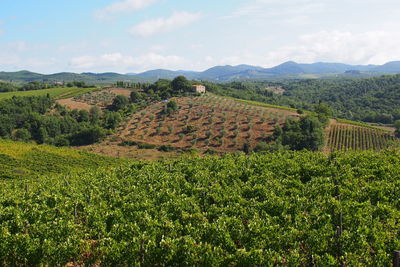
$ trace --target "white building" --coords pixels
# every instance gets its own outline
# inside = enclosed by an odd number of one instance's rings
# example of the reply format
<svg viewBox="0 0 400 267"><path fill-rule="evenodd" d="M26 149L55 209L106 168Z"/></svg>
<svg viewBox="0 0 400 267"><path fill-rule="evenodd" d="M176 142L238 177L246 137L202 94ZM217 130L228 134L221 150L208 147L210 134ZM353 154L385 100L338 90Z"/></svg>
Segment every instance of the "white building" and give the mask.
<svg viewBox="0 0 400 267"><path fill-rule="evenodd" d="M193 91L199 93L205 93L206 91L206 87L203 85L193 85Z"/></svg>

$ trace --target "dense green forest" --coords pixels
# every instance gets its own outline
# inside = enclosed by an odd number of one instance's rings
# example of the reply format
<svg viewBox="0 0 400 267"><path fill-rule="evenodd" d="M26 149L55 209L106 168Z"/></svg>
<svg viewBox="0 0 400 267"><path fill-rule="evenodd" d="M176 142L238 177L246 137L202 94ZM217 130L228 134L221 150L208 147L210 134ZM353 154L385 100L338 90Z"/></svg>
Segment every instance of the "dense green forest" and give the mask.
<svg viewBox="0 0 400 267"><path fill-rule="evenodd" d="M93 107L89 112L84 110L74 110L70 111L55 103L55 101L48 96L38 96L36 97L14 97L11 99L0 101L0 137L23 141L29 141L33 140L39 144L45 143L58 146L73 145L81 145L90 144L98 141L106 135L107 131L115 129L122 119L122 114L126 111L130 110L121 109L116 111L107 111L103 114L98 107Z"/></svg>
<svg viewBox="0 0 400 267"><path fill-rule="evenodd" d="M31 182L17 181L4 183L0 189L0 261L1 265L64 265L68 263L109 265L178 266L267 266L276 265L299 266L389 266L392 258L392 251L400 247L400 211L400 179L400 156L395 152L375 153L371 152L334 154L328 155L311 152L284 152L271 154L253 154L249 156L234 154L218 158L187 158L176 161L148 162L138 162L115 170L89 171L85 174L41 177Z"/></svg>
<svg viewBox="0 0 400 267"><path fill-rule="evenodd" d="M208 83L208 90L223 95L280 105L312 111L317 104L321 103L325 103L332 108L334 116L351 120L389 124L400 119L400 75L394 75L363 79L311 79L291 81L267 82L234 82L226 84L216 84ZM265 88L278 87L284 90L283 94L277 94Z"/></svg>

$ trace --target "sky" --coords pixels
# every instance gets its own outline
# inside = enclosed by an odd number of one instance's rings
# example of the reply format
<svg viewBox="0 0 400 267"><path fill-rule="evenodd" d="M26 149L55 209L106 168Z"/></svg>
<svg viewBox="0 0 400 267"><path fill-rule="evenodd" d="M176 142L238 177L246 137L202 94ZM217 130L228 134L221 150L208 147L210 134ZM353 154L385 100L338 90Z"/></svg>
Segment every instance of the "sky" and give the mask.
<svg viewBox="0 0 400 267"><path fill-rule="evenodd" d="M138 73L152 69L190 70L201 71L217 65L233 65L246 64L267 67L271 67L287 61L295 61L301 63L326 62L338 62L350 64L383 64L389 61L400 60L400 0L196 0L0 0L0 71L13 71L26 70L43 73L70 72L103 72Z"/></svg>

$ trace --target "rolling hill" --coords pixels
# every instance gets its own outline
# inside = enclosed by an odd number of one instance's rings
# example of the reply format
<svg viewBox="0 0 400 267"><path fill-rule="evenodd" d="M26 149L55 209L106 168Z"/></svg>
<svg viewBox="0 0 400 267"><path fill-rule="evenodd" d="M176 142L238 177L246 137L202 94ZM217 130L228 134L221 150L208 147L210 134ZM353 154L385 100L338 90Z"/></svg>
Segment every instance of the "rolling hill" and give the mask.
<svg viewBox="0 0 400 267"><path fill-rule="evenodd" d="M47 75L35 73L27 71L13 72L0 72L0 80L7 81L27 82L30 81L46 81L50 82L59 81L67 81L82 80L88 83L102 84L113 83L117 81L137 82L154 81L160 78L172 79L180 75L185 76L190 79L214 81L223 81L261 79L294 78L300 78L309 77L306 75L316 75L316 77L332 77L341 76L346 77L350 76L365 77L387 74L393 74L400 73L400 61L389 62L383 65L350 65L339 63L322 63L302 64L290 61L271 68L264 68L255 66L245 65L232 66L228 65L224 66L216 66L201 72L180 70L176 71L161 69L151 70L137 74L99 73L59 73Z"/></svg>

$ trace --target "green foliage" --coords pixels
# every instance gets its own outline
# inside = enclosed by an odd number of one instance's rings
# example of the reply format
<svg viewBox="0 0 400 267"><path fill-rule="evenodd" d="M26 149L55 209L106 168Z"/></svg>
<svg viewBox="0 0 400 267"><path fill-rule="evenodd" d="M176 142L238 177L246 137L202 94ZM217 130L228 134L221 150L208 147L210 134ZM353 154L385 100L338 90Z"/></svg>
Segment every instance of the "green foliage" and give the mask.
<svg viewBox="0 0 400 267"><path fill-rule="evenodd" d="M397 137L400 137L400 120L396 120L394 123L394 128L395 126L396 131L395 133Z"/></svg>
<svg viewBox="0 0 400 267"><path fill-rule="evenodd" d="M153 149L157 148L157 146L153 144L141 143L139 143L138 146L139 149Z"/></svg>
<svg viewBox="0 0 400 267"><path fill-rule="evenodd" d="M170 100L165 106L163 113L167 115L170 115L174 113L179 109L178 105L174 100Z"/></svg>
<svg viewBox="0 0 400 267"><path fill-rule="evenodd" d="M130 95L130 102L135 103L139 103L143 100L144 96L142 94L135 90L133 90Z"/></svg>
<svg viewBox="0 0 400 267"><path fill-rule="evenodd" d="M74 95L92 91L97 89L93 88L83 89L75 87L58 87L56 88L44 89L40 90L26 91L20 91L12 92L0 93L0 100L10 99L11 98L15 96L20 97L29 97L44 96L49 95L50 97L57 98L69 98L74 96Z"/></svg>
<svg viewBox="0 0 400 267"><path fill-rule="evenodd" d="M79 146L92 144L100 141L107 135L106 131L102 128L98 126L89 125L85 128L83 128L70 136L70 144L75 146Z"/></svg>
<svg viewBox="0 0 400 267"><path fill-rule="evenodd" d="M117 95L114 99L112 104L111 107L113 110L117 111L122 109L128 105L129 101L128 97L127 97L123 95Z"/></svg>
<svg viewBox="0 0 400 267"><path fill-rule="evenodd" d="M273 154L229 155L222 158L189 158L176 161L140 162L114 170L89 171L85 174L42 177L36 181L26 182L3 183L0 189L0 262L4 265L38 265L57 266L70 264L89 265L94 263L106 266L138 264L144 266L281 266L387 266L391 265L392 251L400 247L398 222L400 218L399 154L388 152L378 154L369 152L326 155L308 152L282 152ZM77 164L86 162L80 158ZM4 156L1 160L10 160Z"/></svg>
<svg viewBox="0 0 400 267"><path fill-rule="evenodd" d="M166 152L171 152L176 150L176 148L171 145L167 144L168 145L161 145L158 149L159 151Z"/></svg>
<svg viewBox="0 0 400 267"><path fill-rule="evenodd" d="M262 152L271 152L282 151L288 149L285 147L281 145L283 144L276 142L278 143L272 144L268 144L264 142L260 142L254 147L253 151L257 153Z"/></svg>
<svg viewBox="0 0 400 267"><path fill-rule="evenodd" d="M198 127L194 125L188 125L184 127L183 130L184 133L187 134L195 132L198 130Z"/></svg>
<svg viewBox="0 0 400 267"><path fill-rule="evenodd" d="M95 106L91 108L90 107L89 114L89 119L92 124L97 124L99 121L101 117L101 112L99 107Z"/></svg>
<svg viewBox="0 0 400 267"><path fill-rule="evenodd" d="M285 123L282 129L282 136L279 136L279 127L275 128L274 136L276 140L281 140L283 146L287 146L293 150L298 150L307 149L313 151L317 151L323 146L324 142L324 136L323 127L317 117L308 116L306 117L301 117L299 121L288 119Z"/></svg>
<svg viewBox="0 0 400 267"><path fill-rule="evenodd" d="M27 129L23 128L15 131L14 135L14 139L18 141L22 141L26 142L30 140L31 140L32 137L30 132Z"/></svg>
<svg viewBox="0 0 400 267"><path fill-rule="evenodd" d="M7 140L0 139L0 180L9 179L17 179L34 178L43 175L58 175L63 174L68 175L72 173L86 171L100 167L116 166L126 161L122 159L116 159L109 157L105 157L81 151L65 148L58 148L46 145L37 145L29 143L16 142ZM0 244L0 256L3 252ZM0 197L0 203L5 199ZM1 203L0 208L1 211Z"/></svg>
<svg viewBox="0 0 400 267"><path fill-rule="evenodd" d="M378 150L385 149L392 146L398 146L399 140L395 137L389 132L376 128L361 127L357 125L345 124L335 124L331 126L328 135L327 142L327 146L331 151L342 150L344 151L349 150Z"/></svg>
<svg viewBox="0 0 400 267"><path fill-rule="evenodd" d="M177 76L171 83L171 84L173 91L182 93L185 92L190 92L192 89L192 84L183 76Z"/></svg>
<svg viewBox="0 0 400 267"><path fill-rule="evenodd" d="M122 120L122 117L119 112L107 112L105 118L105 128L110 129L116 129L116 128Z"/></svg>

